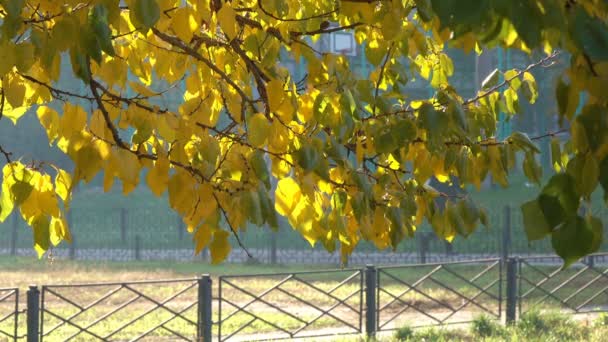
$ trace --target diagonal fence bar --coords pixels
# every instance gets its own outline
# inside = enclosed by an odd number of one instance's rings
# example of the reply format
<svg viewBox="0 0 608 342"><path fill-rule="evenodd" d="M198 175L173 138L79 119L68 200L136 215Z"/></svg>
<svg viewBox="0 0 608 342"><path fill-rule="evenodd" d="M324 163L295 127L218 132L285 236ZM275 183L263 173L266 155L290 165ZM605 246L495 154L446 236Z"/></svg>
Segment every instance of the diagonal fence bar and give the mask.
<svg viewBox="0 0 608 342"><path fill-rule="evenodd" d="M233 340L244 340L251 341L258 340L330 336L345 334L358 334L362 332L363 296L363 272L358 269L339 270L232 276L221 276L218 281L219 305L217 327L219 341Z"/></svg>
<svg viewBox="0 0 608 342"><path fill-rule="evenodd" d="M497 319L501 319L502 285L503 277L501 260L497 258L476 260L464 262L377 267L377 299L376 308L378 331L385 331L397 329L404 325L415 327L431 325L460 324L470 322L476 314L486 314ZM412 326L410 322L423 322L418 325Z"/></svg>
<svg viewBox="0 0 608 342"><path fill-rule="evenodd" d="M18 333L19 321L19 289L15 288L0 288L0 339L16 340L20 337Z"/></svg>
<svg viewBox="0 0 608 342"><path fill-rule="evenodd" d="M598 260L608 258L608 253L597 253L575 263L565 269L554 263L554 257L530 257L518 259L518 280L519 286L517 302L520 316L532 310L564 310L572 314L596 312L608 312L608 267L605 263L587 262L587 260Z"/></svg>
<svg viewBox="0 0 608 342"><path fill-rule="evenodd" d="M198 279L173 279L169 280L63 285L43 286L41 291L40 310L40 340L66 340L81 339L107 341L169 338L179 340L196 340L199 323L197 318L198 290Z"/></svg>

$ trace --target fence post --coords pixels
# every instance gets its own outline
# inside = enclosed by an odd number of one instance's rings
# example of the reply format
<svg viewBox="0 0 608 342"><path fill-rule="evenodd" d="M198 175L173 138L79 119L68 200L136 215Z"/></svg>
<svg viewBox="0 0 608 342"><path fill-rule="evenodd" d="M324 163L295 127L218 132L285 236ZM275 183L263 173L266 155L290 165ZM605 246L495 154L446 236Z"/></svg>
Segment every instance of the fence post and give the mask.
<svg viewBox="0 0 608 342"><path fill-rule="evenodd" d="M126 208L120 208L120 224L121 236L121 240L124 244L127 240L127 212Z"/></svg>
<svg viewBox="0 0 608 342"><path fill-rule="evenodd" d="M183 240L183 234L185 229L183 220L181 216L177 215L177 228L178 240L181 241Z"/></svg>
<svg viewBox="0 0 608 342"><path fill-rule="evenodd" d="M30 285L27 294L27 342L39 342L39 319L40 315L39 308L40 301L39 300L40 296L40 292L36 285Z"/></svg>
<svg viewBox="0 0 608 342"><path fill-rule="evenodd" d="M17 254L17 250L18 230L18 214L14 212L13 216L12 225L11 240L10 249L11 255L15 256Z"/></svg>
<svg viewBox="0 0 608 342"><path fill-rule="evenodd" d="M587 256L587 263L588 267L593 268L595 265L595 259L594 255L591 255Z"/></svg>
<svg viewBox="0 0 608 342"><path fill-rule="evenodd" d="M198 281L198 326L197 337L198 341L205 341L203 342L211 341L212 337L212 281L209 274L203 274Z"/></svg>
<svg viewBox="0 0 608 342"><path fill-rule="evenodd" d="M517 298L517 268L518 260L515 258L509 258L506 262L506 323L509 324L515 322L516 318Z"/></svg>
<svg viewBox="0 0 608 342"><path fill-rule="evenodd" d="M425 233L421 233L419 234L418 235L418 239L419 259L419 263L424 264L426 264L427 260L427 253L429 249L430 238L430 234Z"/></svg>
<svg viewBox="0 0 608 342"><path fill-rule="evenodd" d="M69 258L73 261L76 257L76 242L75 231L73 225L72 209L70 209L67 213L67 218L68 226L71 232L71 241L69 245Z"/></svg>
<svg viewBox="0 0 608 342"><path fill-rule="evenodd" d="M366 311L366 333L369 338L375 336L377 325L376 297L377 279L377 272L376 268L372 265L366 265L365 272L365 282L366 286L365 289Z"/></svg>
<svg viewBox="0 0 608 342"><path fill-rule="evenodd" d="M137 261L141 260L141 251L140 253L141 245L140 236L138 233L135 237L135 248L134 252L135 256L135 260Z"/></svg>
<svg viewBox="0 0 608 342"><path fill-rule="evenodd" d="M271 234L270 249L270 262L273 266L277 264L277 238L278 230L277 232L271 231L270 234Z"/></svg>
<svg viewBox="0 0 608 342"><path fill-rule="evenodd" d="M511 208L507 205L504 209L504 222L502 240L502 246L501 251L502 253L501 258L503 262L506 262L509 257L510 253L511 245Z"/></svg>

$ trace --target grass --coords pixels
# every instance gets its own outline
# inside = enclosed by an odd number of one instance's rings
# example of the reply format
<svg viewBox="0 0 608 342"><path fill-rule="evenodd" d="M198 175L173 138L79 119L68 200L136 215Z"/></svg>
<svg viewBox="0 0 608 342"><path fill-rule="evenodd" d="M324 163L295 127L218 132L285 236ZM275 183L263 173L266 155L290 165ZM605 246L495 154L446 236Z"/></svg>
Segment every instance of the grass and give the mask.
<svg viewBox="0 0 608 342"><path fill-rule="evenodd" d="M17 287L21 288L21 305L25 304L25 289L30 284L46 285L108 282L125 283L137 280L186 278L191 279L178 283L146 284L130 284L81 314L75 304L84 307L93 303L105 294L118 289L121 285L102 285L83 288L54 288L45 293L46 309L65 317L77 314L75 322L84 327L142 293L158 302L176 296L166 305L174 311L184 310L197 299L197 288L193 285L196 277L204 273L212 274L214 297L219 297L219 275L242 275L258 273L283 273L250 278L227 278L222 281L222 301L223 337L235 331L252 320L252 316L233 307L231 302L247 308L264 320L288 330L295 330L303 326L301 320L308 321L318 316L322 312L291 296L294 294L319 308L337 307L331 311L336 317L324 316L315 321L309 330L326 330L331 332L344 327L335 317L358 326L361 277L352 271L346 270L330 273L299 274L296 278L287 279L285 273L326 269L332 266L275 266L235 264L214 266L199 262L131 262L127 263L54 260L17 257L0 257L0 287ZM382 290L378 299L383 308L379 316L380 324L385 323L408 304L409 308L385 328L400 327L407 323L413 326L433 323L413 308L441 317L449 314L444 305L458 307L467 303L455 291L467 297L474 297L480 289L490 285L497 277L497 268L476 279L476 288L461 279L472 279L488 265L451 265L435 270L434 276L419 283L418 289L433 299L413 290L399 297L408 288L394 278L412 285L437 266L431 265L403 268L385 269L379 277ZM91 328L94 333L104 335L156 306L150 300L140 298ZM571 268L558 274L555 281L546 282L548 291L568 279L573 279L555 293L563 298L583 286L595 273L583 273L571 278L579 269ZM172 314L166 310L156 309L115 336L124 339L138 335L170 318ZM277 333L275 327L257 319L240 333L247 334ZM470 304L447 321L452 323L470 320L484 311ZM477 319L473 325L477 335L494 336L496 330L492 320ZM175 319L166 324L169 329L194 334L194 327L183 319ZM64 325L51 333L49 340L62 340L77 332L76 328ZM581 298L572 298L574 306L606 285L600 282L590 286L580 293ZM498 302L487 295L479 295L475 300L492 312L498 310ZM530 315L519 327L527 331L547 329ZM262 296L266 302L256 301L248 293L260 294L282 281L283 292L276 290ZM53 327L61 322L48 313L44 316L46 327ZM525 305L541 299L545 293L534 290ZM428 330L427 339L441 336L443 329ZM189 308L184 315L195 322L196 308ZM151 334L159 338L170 334L168 330L158 329ZM539 266L539 272L550 273L558 266ZM218 319L219 303L214 301L214 320ZM527 274L532 281L541 281L540 274ZM498 284L494 284L487 292L498 295ZM607 297L602 295L595 302L607 303ZM11 308L0 305L0 316ZM604 316L601 326L608 326L608 316ZM334 299L318 290L331 291ZM67 297L74 304L70 304L56 295ZM0 325L0 330L7 330L7 322ZM549 301L548 307L554 310L557 306ZM466 336L459 335L453 339L466 340ZM390 304L395 295L401 300ZM427 330L415 329L415 335ZM337 300L342 300L351 307L340 304ZM21 319L21 332L24 328L24 319ZM82 334L83 341L91 337ZM286 311L281 313L274 305ZM342 286L334 288L343 281Z"/></svg>
<svg viewBox="0 0 608 342"><path fill-rule="evenodd" d="M603 316L594 319L590 318L578 321L558 312L549 312L541 313L537 311L531 311L520 319L516 324L506 327L499 323L484 316L477 317L468 328L459 328L451 329L434 327L425 329L415 330L405 326L398 330L392 337L381 339L379 341L406 341L411 342L434 341L440 342L457 341L467 342L474 341L496 342L501 341L527 341L531 342L562 341L575 341L596 342L605 341L605 337L608 332L608 325L605 325Z"/></svg>

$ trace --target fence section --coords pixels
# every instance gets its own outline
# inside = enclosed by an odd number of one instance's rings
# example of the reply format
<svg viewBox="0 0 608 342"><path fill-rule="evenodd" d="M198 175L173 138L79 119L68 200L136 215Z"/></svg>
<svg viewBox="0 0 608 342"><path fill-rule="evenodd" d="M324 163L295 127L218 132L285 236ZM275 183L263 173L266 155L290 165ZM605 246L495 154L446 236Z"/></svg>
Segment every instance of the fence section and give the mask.
<svg viewBox="0 0 608 342"><path fill-rule="evenodd" d="M92 284L43 286L40 299L40 340L68 340L77 339L110 341L123 340L138 340L145 337L164 338L189 341L196 339L198 331L198 291L200 279L169 280Z"/></svg>
<svg viewBox="0 0 608 342"><path fill-rule="evenodd" d="M183 261L195 259L192 240L180 218L168 208L161 207L139 208L107 208L91 210L75 207L68 213L73 240L72 244L63 243L53 249L54 256L85 260L107 260L120 261L143 260L178 260ZM402 242L394 253L380 253L371 242L361 242L355 249L350 260L350 264L394 264L457 261L496 257L507 254L524 256L554 253L549 239L529 242L525 237L520 210L506 207L489 209L489 228L480 228L467 239L455 239L451 244L436 237L429 225L422 224L414 238ZM339 264L340 255L327 253L322 247L311 249L309 244L298 232L293 230L286 221L282 221L280 230L276 233L269 229L252 226L240 233L240 238L257 260L262 263L273 263ZM0 233L10 238L0 240L0 254L23 255L34 255L31 231L17 214L0 225ZM229 257L228 262L247 262L246 254L236 249ZM594 214L605 221L608 216L605 209L599 210ZM602 251L608 251L608 238L602 246ZM207 254L203 253L197 260L204 259Z"/></svg>
<svg viewBox="0 0 608 342"><path fill-rule="evenodd" d="M557 263L557 257L486 259L463 262L376 267L370 264L363 269L348 269L304 272L219 276L214 285L209 274L195 279L185 279L72 285L31 286L27 292L27 322L20 327L27 328L28 341L54 340L164 340L243 341L305 338L366 333L371 336L380 331L388 331L406 326L413 327L468 323L481 314L509 322L531 310L559 310L574 313L608 312L608 253L593 255L563 271ZM18 289L0 289L0 338L19 339L19 293Z"/></svg>
<svg viewBox="0 0 608 342"><path fill-rule="evenodd" d="M552 265L556 257L534 257L518 259L518 307L520 315L532 310L555 309L566 311L572 314L608 311L608 266L605 262L608 258L608 253L602 253L589 256L564 270L558 265Z"/></svg>
<svg viewBox="0 0 608 342"><path fill-rule="evenodd" d="M219 276L219 298L218 341L225 341L229 339L258 340L292 338L358 333L362 333L363 297L363 274L361 270L339 270L259 275Z"/></svg>
<svg viewBox="0 0 608 342"><path fill-rule="evenodd" d="M502 265L500 259L487 259L469 262L381 267L377 268L376 327L377 331L398 329L404 325L415 327L428 325L466 323L471 321L476 315L485 314L500 319L502 311Z"/></svg>
<svg viewBox="0 0 608 342"><path fill-rule="evenodd" d="M16 288L9 288L7 289L0 289L0 340L5 339L11 339L16 340L21 337L18 335L19 319L19 290Z"/></svg>

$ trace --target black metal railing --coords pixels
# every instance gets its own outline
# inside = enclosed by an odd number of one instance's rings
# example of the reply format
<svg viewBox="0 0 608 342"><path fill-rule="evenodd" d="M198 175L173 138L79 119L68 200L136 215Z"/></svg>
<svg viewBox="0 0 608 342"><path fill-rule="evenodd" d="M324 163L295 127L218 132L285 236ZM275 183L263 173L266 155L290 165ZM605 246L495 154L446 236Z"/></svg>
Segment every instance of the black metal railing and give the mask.
<svg viewBox="0 0 608 342"><path fill-rule="evenodd" d="M380 267L376 269L377 284L376 289L376 314L377 320L376 329L379 331L396 329L400 327L399 323L419 322L416 326L453 324L470 322L477 314L485 314L497 319L501 319L502 309L502 265L500 259L487 259L470 262L455 262L451 263L397 266Z"/></svg>
<svg viewBox="0 0 608 342"><path fill-rule="evenodd" d="M363 298L363 274L361 270L335 270L316 272L305 272L259 275L219 276L218 337L218 341L224 341L240 335L248 335L247 340L292 338L355 333L362 333ZM251 287L259 288L259 282L265 282L269 284L262 292ZM286 302L291 302L289 306L281 305ZM318 279L326 279L322 283ZM311 329L314 333L310 334Z"/></svg>
<svg viewBox="0 0 608 342"><path fill-rule="evenodd" d="M523 314L533 309L554 308L567 311L573 314L608 311L608 265L595 261L608 257L608 253L601 253L592 255L572 265L566 270L562 269L561 265L552 263L556 258L548 257L518 258L518 312Z"/></svg>
<svg viewBox="0 0 608 342"><path fill-rule="evenodd" d="M566 310L573 313L608 312L608 253L593 255L563 271L557 257L544 257L487 259L464 262L377 267L370 265L360 269L353 269L284 273L219 276L215 288L209 275L188 279L71 285L31 286L27 292L27 341L84 339L89 340L139 340L144 338L206 341L290 339L367 333L370 337L379 332L393 330L405 325L412 327L468 323L479 314L512 322L531 309ZM18 339L19 309L17 289L0 290L0 338Z"/></svg>
<svg viewBox="0 0 608 342"><path fill-rule="evenodd" d="M107 341L116 340L138 340L151 335L170 337L174 339L193 340L197 335L198 324L196 315L198 300L197 286L202 279L178 279L174 280L144 281L117 283L65 285L42 286L40 302L40 339L60 340L70 340L77 337Z"/></svg>
<svg viewBox="0 0 608 342"><path fill-rule="evenodd" d="M15 288L0 289L0 340L5 338L10 340L11 339L16 341L20 336L18 335L19 319L19 289Z"/></svg>

